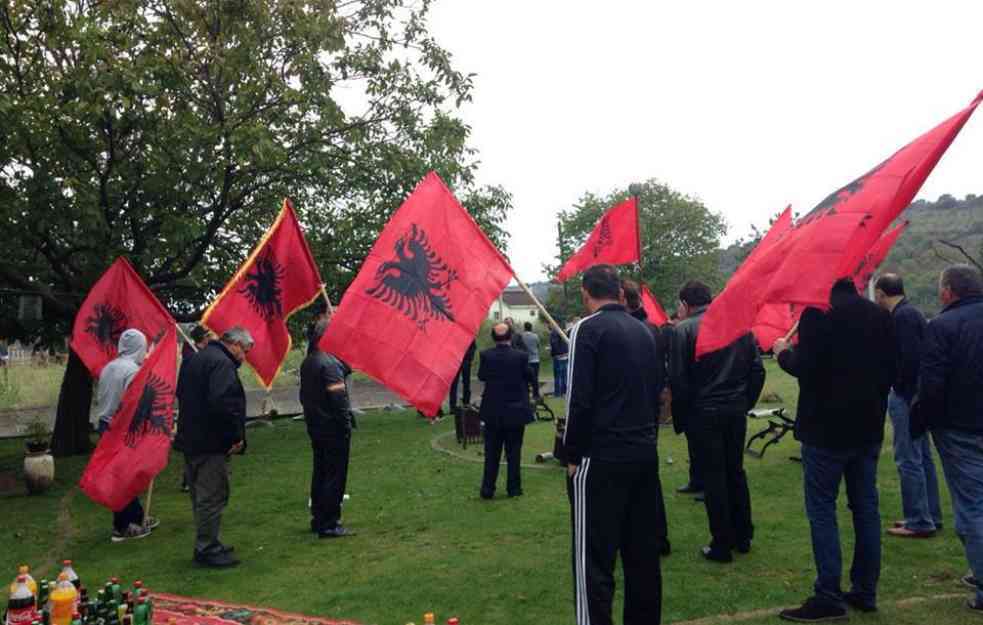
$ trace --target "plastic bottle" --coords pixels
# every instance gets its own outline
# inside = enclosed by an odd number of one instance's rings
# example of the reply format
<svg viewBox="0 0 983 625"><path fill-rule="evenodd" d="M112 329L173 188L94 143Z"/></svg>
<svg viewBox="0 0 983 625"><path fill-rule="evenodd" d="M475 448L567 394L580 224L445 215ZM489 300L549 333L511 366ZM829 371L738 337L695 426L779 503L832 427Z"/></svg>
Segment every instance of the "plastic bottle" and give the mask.
<svg viewBox="0 0 983 625"><path fill-rule="evenodd" d="M58 583L50 595L51 607L51 625L71 625L72 616L77 610L77 604L78 594L77 590L70 580L68 574L64 572L59 575Z"/></svg>
<svg viewBox="0 0 983 625"><path fill-rule="evenodd" d="M77 613L74 613L72 617L71 625L82 625L82 621L81 614Z"/></svg>
<svg viewBox="0 0 983 625"><path fill-rule="evenodd" d="M49 583L47 579L43 579L39 585L38 593L37 598L37 609L39 610L43 608L48 602L49 588Z"/></svg>
<svg viewBox="0 0 983 625"><path fill-rule="evenodd" d="M424 614L423 618L424 620L424 625L435 625L435 616L433 612L429 612Z"/></svg>
<svg viewBox="0 0 983 625"><path fill-rule="evenodd" d="M111 580L111 588L113 595L114 599L117 603L117 604L121 603L122 589L118 577L112 577Z"/></svg>
<svg viewBox="0 0 983 625"><path fill-rule="evenodd" d="M448 618L447 625L459 625L460 621L457 617Z"/></svg>
<svg viewBox="0 0 983 625"><path fill-rule="evenodd" d="M76 573L72 566L72 560L63 560L63 566L62 573L67 574L68 578L68 581L72 583L75 587L76 591L80 588L81 584L79 577Z"/></svg>
<svg viewBox="0 0 983 625"><path fill-rule="evenodd" d="M32 594L36 597L38 593L38 584L30 574L28 565L21 565L18 570L18 578L21 576L25 576L27 585ZM11 595L15 591L17 583L16 577L10 586L10 591Z"/></svg>
<svg viewBox="0 0 983 625"><path fill-rule="evenodd" d="M19 575L14 583L14 589L9 595L7 612L5 621L6 625L28 625L37 619L38 615L36 609L36 596L32 594L28 585L26 575Z"/></svg>
<svg viewBox="0 0 983 625"><path fill-rule="evenodd" d="M147 601L145 597L140 597L135 608L133 618L133 625L150 625L149 618L149 606L147 605Z"/></svg>

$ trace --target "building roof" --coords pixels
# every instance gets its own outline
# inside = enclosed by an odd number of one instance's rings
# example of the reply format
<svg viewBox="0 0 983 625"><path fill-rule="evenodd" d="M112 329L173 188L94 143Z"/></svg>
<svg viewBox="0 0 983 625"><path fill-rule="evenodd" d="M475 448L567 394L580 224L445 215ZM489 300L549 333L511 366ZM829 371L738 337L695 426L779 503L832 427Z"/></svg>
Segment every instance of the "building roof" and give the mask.
<svg viewBox="0 0 983 625"><path fill-rule="evenodd" d="M502 297L504 303L511 307L524 306L535 306L533 299L521 289L507 289L503 292Z"/></svg>

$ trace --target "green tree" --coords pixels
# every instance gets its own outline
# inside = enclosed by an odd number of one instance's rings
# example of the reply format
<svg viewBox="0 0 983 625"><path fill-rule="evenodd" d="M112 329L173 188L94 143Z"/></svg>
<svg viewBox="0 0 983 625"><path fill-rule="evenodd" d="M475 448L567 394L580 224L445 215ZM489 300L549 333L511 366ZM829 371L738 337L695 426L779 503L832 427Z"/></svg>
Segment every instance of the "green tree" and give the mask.
<svg viewBox="0 0 983 625"><path fill-rule="evenodd" d="M724 286L719 267L720 240L726 233L726 223L721 215L710 210L699 200L676 191L652 178L639 186L639 214L641 230L642 257L640 266L627 270L625 274L642 279L670 313L680 286L688 279L700 279L716 290ZM584 243L603 213L612 206L630 197L628 189L618 189L604 196L585 193L572 209L559 212L559 253L556 264L543 267L549 275L555 275L560 266ZM550 301L555 310L568 314L579 310L579 289L568 287L566 298L556 296Z"/></svg>
<svg viewBox="0 0 983 625"><path fill-rule="evenodd" d="M430 0L178 0L2 0L0 6L0 227L5 236L4 262L0 264L0 287L42 296L46 321L65 333L87 290L116 257L125 254L178 320L193 320L223 285L273 219L284 196L292 197L333 300L337 301L388 218L426 171L437 170L501 247L507 240L501 228L512 202L504 189L475 187L476 155L467 143L470 130L453 112L471 97L473 75L461 73L426 29ZM88 406L87 396L69 394L70 404Z"/></svg>

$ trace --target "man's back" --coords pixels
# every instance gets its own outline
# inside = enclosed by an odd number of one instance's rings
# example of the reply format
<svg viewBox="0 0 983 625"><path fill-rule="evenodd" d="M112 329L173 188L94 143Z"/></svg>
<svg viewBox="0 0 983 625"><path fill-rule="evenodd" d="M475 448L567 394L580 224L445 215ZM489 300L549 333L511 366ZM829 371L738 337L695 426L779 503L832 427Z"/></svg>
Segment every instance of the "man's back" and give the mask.
<svg viewBox="0 0 983 625"><path fill-rule="evenodd" d="M213 341L183 365L177 392L180 411L178 425L178 435L184 452L190 454L226 453L236 442L243 441L246 405L244 390L237 374L238 365L221 343Z"/></svg>
<svg viewBox="0 0 983 625"><path fill-rule="evenodd" d="M920 418L930 427L941 427L973 432L983 432L983 295L959 300L948 306L928 324L920 372L919 405Z"/></svg>
<svg viewBox="0 0 983 625"><path fill-rule="evenodd" d="M529 357L529 362L534 363L539 361L539 337L535 332L529 331L525 331L522 335L522 339Z"/></svg>
<svg viewBox="0 0 983 625"><path fill-rule="evenodd" d="M659 395L664 384L662 361L652 335L645 325L627 314L622 306L612 304L603 307L577 325L571 338L570 352L571 386L568 390L568 418L564 441L570 458L590 457L595 459L616 462L650 461L657 458L657 422L659 410Z"/></svg>
<svg viewBox="0 0 983 625"><path fill-rule="evenodd" d="M313 438L336 435L347 431L351 425L350 421L351 415L347 393L330 393L328 387L332 385L343 385L346 374L346 367L335 356L316 349L307 355L301 365L299 398L302 405L309 435Z"/></svg>
<svg viewBox="0 0 983 625"><path fill-rule="evenodd" d="M530 375L528 365L528 355L509 346L501 344L481 352L478 377L484 384L480 413L480 418L488 424L507 427L517 427L529 422L532 415L528 397L528 382Z"/></svg>
<svg viewBox="0 0 983 625"><path fill-rule="evenodd" d="M896 344L890 315L875 304L855 295L849 295L827 312L812 308L804 310L799 327L800 342L796 349L779 354L779 362L783 368L799 378L800 388L796 437L807 444L832 449L849 449L877 443L882 440L887 406L887 395L896 378Z"/></svg>

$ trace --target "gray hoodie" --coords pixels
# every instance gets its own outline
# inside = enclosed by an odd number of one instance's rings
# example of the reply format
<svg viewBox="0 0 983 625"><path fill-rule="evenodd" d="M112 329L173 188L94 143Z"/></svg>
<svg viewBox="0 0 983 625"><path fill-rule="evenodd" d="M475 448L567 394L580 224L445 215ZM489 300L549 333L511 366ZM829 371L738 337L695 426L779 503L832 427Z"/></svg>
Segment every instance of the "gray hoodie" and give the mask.
<svg viewBox="0 0 983 625"><path fill-rule="evenodd" d="M104 367L99 378L96 402L96 412L100 427L103 423L107 428L120 405L123 394L138 371L146 356L147 348L147 341L143 333L135 329L127 329L122 334L118 342L118 356Z"/></svg>

